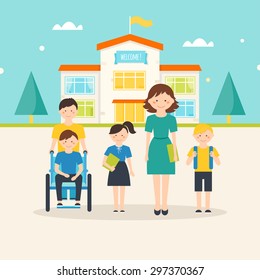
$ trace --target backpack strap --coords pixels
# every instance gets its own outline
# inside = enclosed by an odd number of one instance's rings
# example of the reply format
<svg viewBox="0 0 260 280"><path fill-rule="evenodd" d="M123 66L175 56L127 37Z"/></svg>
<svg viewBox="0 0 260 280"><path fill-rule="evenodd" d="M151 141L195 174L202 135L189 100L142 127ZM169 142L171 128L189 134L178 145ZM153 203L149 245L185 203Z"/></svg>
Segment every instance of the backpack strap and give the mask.
<svg viewBox="0 0 260 280"><path fill-rule="evenodd" d="M193 168L196 169L198 168L198 148L197 146L194 146L193 151L197 153L197 155L194 157L193 162Z"/></svg>
<svg viewBox="0 0 260 280"><path fill-rule="evenodd" d="M213 157L210 156L210 153L213 152L213 146L210 146L209 149L209 168L212 169L213 169Z"/></svg>

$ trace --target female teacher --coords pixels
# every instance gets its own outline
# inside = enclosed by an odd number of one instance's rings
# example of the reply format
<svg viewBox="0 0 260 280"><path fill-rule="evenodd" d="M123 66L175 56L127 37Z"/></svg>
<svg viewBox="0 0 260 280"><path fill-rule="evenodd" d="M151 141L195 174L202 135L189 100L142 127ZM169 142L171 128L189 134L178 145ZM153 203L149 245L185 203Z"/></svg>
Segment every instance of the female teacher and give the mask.
<svg viewBox="0 0 260 280"><path fill-rule="evenodd" d="M173 91L168 85L162 84L156 84L149 91L144 107L147 111L154 114L147 117L145 129L146 133L146 156L145 156L147 163L147 174L152 174L153 178L155 198L155 202L154 215L161 215L159 214L168 215L168 207L167 202L169 179L169 174L175 174L175 163L177 160L176 137L175 133L177 130L176 118L171 114L167 114L174 112L179 107L174 95ZM169 156L168 144L172 144L173 152L173 162L170 161ZM162 208L160 202L160 181L162 181ZM150 141L152 131L154 135L152 141ZM172 142L169 137L169 131L171 135Z"/></svg>

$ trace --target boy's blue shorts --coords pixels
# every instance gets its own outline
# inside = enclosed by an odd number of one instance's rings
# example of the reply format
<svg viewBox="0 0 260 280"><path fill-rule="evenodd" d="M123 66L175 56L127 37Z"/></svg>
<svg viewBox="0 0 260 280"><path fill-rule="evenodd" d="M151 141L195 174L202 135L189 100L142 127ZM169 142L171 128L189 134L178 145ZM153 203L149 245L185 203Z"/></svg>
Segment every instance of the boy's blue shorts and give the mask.
<svg viewBox="0 0 260 280"><path fill-rule="evenodd" d="M207 192L211 192L212 190L212 172L195 172L195 192L202 192L202 191L203 179L204 181L204 191Z"/></svg>

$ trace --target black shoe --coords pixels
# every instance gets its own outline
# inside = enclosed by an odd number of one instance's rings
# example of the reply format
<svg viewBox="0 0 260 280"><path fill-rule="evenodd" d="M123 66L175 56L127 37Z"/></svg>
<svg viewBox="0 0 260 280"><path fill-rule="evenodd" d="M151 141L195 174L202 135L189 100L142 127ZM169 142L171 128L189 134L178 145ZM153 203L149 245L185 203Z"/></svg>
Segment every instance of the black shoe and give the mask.
<svg viewBox="0 0 260 280"><path fill-rule="evenodd" d="M80 206L80 203L75 203L75 206Z"/></svg>
<svg viewBox="0 0 260 280"><path fill-rule="evenodd" d="M166 210L162 210L162 214L165 216L168 215L168 209Z"/></svg>
<svg viewBox="0 0 260 280"><path fill-rule="evenodd" d="M120 210L121 213L124 213L126 211L124 210Z"/></svg>
<svg viewBox="0 0 260 280"><path fill-rule="evenodd" d="M62 206L64 205L60 202L56 204L58 205L56 206Z"/></svg>
<svg viewBox="0 0 260 280"><path fill-rule="evenodd" d="M211 211L212 210L209 209L205 210L205 213L211 213Z"/></svg>
<svg viewBox="0 0 260 280"><path fill-rule="evenodd" d="M115 213L119 211L117 210L112 211Z"/></svg>
<svg viewBox="0 0 260 280"><path fill-rule="evenodd" d="M194 212L198 213L202 213L203 212L199 209L198 209Z"/></svg>
<svg viewBox="0 0 260 280"><path fill-rule="evenodd" d="M154 214L158 216L158 214L159 216L161 212L161 208L160 210L155 210L154 208Z"/></svg>

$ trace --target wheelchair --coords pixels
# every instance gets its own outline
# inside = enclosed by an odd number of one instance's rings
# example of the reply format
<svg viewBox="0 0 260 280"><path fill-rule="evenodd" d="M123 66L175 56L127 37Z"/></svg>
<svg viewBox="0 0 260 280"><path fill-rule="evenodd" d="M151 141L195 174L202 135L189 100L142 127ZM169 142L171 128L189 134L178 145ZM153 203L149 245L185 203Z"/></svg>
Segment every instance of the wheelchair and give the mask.
<svg viewBox="0 0 260 280"><path fill-rule="evenodd" d="M92 211L92 175L88 173L87 164L87 153L88 152L84 151L82 159L83 161L83 170L81 174L82 176L82 191L86 190L87 211L90 212ZM55 190L56 192L55 179L56 173L54 168L55 164L55 158L54 153L52 150L50 153L50 168L49 173L46 174L45 182L46 200L45 209L48 213L50 210L50 194L51 190ZM74 182L63 182L62 187L62 198L64 199L68 199L68 193L69 191L69 196L71 200L75 199L76 197L76 187ZM80 206L60 206L62 207L57 207L60 208L80 208Z"/></svg>

